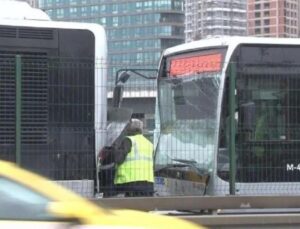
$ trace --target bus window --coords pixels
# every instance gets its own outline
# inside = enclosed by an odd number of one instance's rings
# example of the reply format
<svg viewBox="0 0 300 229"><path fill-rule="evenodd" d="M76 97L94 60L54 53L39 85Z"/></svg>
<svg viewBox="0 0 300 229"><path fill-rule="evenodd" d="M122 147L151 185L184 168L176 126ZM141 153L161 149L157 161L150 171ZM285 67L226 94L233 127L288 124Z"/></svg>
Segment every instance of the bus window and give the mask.
<svg viewBox="0 0 300 229"><path fill-rule="evenodd" d="M253 47L253 50L248 47L245 49L239 49L239 58L237 63L236 100L237 121L236 136L237 170L236 182L277 182L300 181L300 178L298 174L287 169L291 164L297 164L300 159L300 155L296 153L300 148L300 119L298 118L300 114L300 93L299 89L300 83L300 69L296 62L300 62L300 48L281 47L265 48ZM224 149L228 149L229 127L227 120L229 116L228 95L229 88L228 83L229 78L227 78L225 84L225 89L221 116L219 144L220 152L225 153ZM218 172L222 179L228 180L228 176L221 172ZM295 59L286 58L285 54L290 53ZM275 57L273 64L271 56L280 53L282 54ZM289 63L284 63L287 60L293 61L293 66ZM218 164L218 168L223 167Z"/></svg>

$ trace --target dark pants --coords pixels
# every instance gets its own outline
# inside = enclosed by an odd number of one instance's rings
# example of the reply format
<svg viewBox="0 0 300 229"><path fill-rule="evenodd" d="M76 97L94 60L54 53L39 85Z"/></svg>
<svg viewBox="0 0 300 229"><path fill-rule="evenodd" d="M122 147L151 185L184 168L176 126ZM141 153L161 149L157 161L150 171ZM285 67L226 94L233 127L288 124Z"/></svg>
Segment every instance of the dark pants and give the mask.
<svg viewBox="0 0 300 229"><path fill-rule="evenodd" d="M143 181L140 181L136 182L131 182L122 184L118 184L115 186L117 193L124 194L125 194L125 197L136 197L149 196L153 196L154 190L154 186L152 182Z"/></svg>

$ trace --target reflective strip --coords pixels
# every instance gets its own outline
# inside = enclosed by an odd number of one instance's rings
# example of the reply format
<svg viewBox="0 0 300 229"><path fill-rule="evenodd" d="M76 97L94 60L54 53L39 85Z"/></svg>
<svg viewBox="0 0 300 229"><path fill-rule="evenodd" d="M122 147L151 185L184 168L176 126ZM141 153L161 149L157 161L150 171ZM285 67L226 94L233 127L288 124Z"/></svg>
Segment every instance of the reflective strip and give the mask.
<svg viewBox="0 0 300 229"><path fill-rule="evenodd" d="M153 160L152 157L144 156L140 154L142 153L139 153L136 142L134 141L136 140L131 139L132 145L133 143L133 148L134 156L132 157L126 158L126 161L136 161L140 160L149 161L153 162L151 161Z"/></svg>

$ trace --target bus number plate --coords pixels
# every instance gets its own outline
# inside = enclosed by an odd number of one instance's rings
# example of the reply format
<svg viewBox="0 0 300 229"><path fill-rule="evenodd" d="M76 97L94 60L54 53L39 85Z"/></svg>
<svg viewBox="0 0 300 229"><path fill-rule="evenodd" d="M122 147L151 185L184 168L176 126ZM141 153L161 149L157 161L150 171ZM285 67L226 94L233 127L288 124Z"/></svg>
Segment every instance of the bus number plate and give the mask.
<svg viewBox="0 0 300 229"><path fill-rule="evenodd" d="M286 170L289 171L300 171L300 164L287 164L286 166Z"/></svg>

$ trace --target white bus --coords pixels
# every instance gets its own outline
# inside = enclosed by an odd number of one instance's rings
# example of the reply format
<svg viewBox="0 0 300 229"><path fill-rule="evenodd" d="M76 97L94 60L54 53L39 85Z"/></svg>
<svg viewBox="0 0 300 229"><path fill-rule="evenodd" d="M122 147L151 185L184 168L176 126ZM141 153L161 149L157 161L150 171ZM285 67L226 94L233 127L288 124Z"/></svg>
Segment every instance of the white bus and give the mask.
<svg viewBox="0 0 300 229"><path fill-rule="evenodd" d="M96 155L105 144L107 121L107 80L106 76L107 46L107 40L103 27L97 24L85 23L58 22L48 20L47 15L40 10L25 7L23 2L8 1L1 4L1 11L7 12L0 17L0 132L0 158L5 160L16 161L16 132L21 131L20 165L40 173L54 180L73 181L68 183L77 191L89 196L94 192L96 177ZM16 81L15 77L18 67L15 60L19 54L21 61L21 113L20 131L16 126ZM15 11L19 13L13 17ZM80 189L85 185L85 190Z"/></svg>
<svg viewBox="0 0 300 229"><path fill-rule="evenodd" d="M160 62L158 80L158 101L159 127L155 157L156 190L159 195L220 195L235 194L242 195L265 194L299 194L300 186L300 55L300 39L239 37L219 37L192 42L167 49L163 54Z"/></svg>

